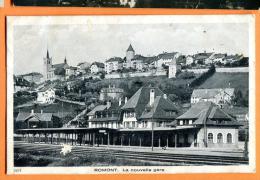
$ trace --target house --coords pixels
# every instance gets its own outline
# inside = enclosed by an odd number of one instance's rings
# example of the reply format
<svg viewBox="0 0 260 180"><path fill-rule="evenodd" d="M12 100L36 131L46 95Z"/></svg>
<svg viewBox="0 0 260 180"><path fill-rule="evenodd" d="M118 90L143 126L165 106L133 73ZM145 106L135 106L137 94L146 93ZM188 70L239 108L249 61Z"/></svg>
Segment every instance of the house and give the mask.
<svg viewBox="0 0 260 180"><path fill-rule="evenodd" d="M50 104L54 103L55 99L55 90L53 88L45 87L43 88L37 92L37 103L44 104Z"/></svg>
<svg viewBox="0 0 260 180"><path fill-rule="evenodd" d="M232 100L233 99L235 94L233 93L235 92L234 88L222 88L224 89L218 88L220 89L194 89L192 94L191 97L191 104L193 104L197 103L201 101L206 101L204 102L210 101L220 106L227 104L230 104Z"/></svg>
<svg viewBox="0 0 260 180"><path fill-rule="evenodd" d="M37 84L41 83L43 79L43 75L39 73L35 72L30 73L21 75L21 77L31 83L33 83Z"/></svg>
<svg viewBox="0 0 260 180"><path fill-rule="evenodd" d="M68 66L66 56L63 63L55 64L52 63L52 57L50 57L49 52L47 49L47 54L45 58L43 58L44 62L43 71L43 76L45 81L51 80L49 81L58 80L64 80L66 75L66 69L69 68L69 64Z"/></svg>
<svg viewBox="0 0 260 180"><path fill-rule="evenodd" d="M81 62L77 64L77 68L81 70L84 70L88 68L88 66L89 68L91 64L87 62Z"/></svg>
<svg viewBox="0 0 260 180"><path fill-rule="evenodd" d="M194 58L192 56L188 55L186 58L186 65L190 65L194 63Z"/></svg>
<svg viewBox="0 0 260 180"><path fill-rule="evenodd" d="M142 71L145 67L145 59L147 58L141 55L135 55L135 56L131 61L131 68L135 69L136 70Z"/></svg>
<svg viewBox="0 0 260 180"><path fill-rule="evenodd" d="M19 112L19 113L15 121L15 127L16 129L20 129L39 128L50 128L61 127L60 119L57 117L52 114L54 113L45 113L42 111L39 113L35 113L34 110L31 110L31 112Z"/></svg>
<svg viewBox="0 0 260 180"><path fill-rule="evenodd" d="M96 74L100 72L103 72L104 70L104 64L99 62L95 62L91 64L90 69L92 74Z"/></svg>
<svg viewBox="0 0 260 180"><path fill-rule="evenodd" d="M155 127L165 127L169 123L174 120L177 116L178 110L177 108L158 87L141 87L125 104L121 109L123 118L122 117L123 128L129 129L138 128L151 128L153 124Z"/></svg>
<svg viewBox="0 0 260 180"><path fill-rule="evenodd" d="M91 64L87 62L81 62L77 64L77 69L76 73L77 75L82 74L86 74L87 71Z"/></svg>
<svg viewBox="0 0 260 180"><path fill-rule="evenodd" d="M177 139L177 143L179 147L205 147L220 148L218 147L225 148L238 148L238 129L240 125L235 119L222 110L219 106L212 102L200 102L195 105L191 106L189 110L180 116L176 118L176 120L171 125L175 127L179 131Z"/></svg>
<svg viewBox="0 0 260 180"><path fill-rule="evenodd" d="M219 54L214 54L212 58L213 60L213 62L214 64L219 63L226 64L227 62L225 56L226 58L227 54L223 54L217 53Z"/></svg>
<svg viewBox="0 0 260 180"><path fill-rule="evenodd" d="M71 76L75 76L77 73L77 67L69 66L71 67L66 68L66 79L67 79Z"/></svg>
<svg viewBox="0 0 260 180"><path fill-rule="evenodd" d="M164 53L158 55L157 58L158 58L156 62L156 68L158 69L162 69L163 67L163 65L168 66L169 66L172 61L177 61L177 59L180 55L181 54L176 52L168 53L164 52Z"/></svg>
<svg viewBox="0 0 260 180"><path fill-rule="evenodd" d="M88 127L91 128L111 128L116 129L120 128L121 123L120 120L120 108L122 105L120 100L118 103L114 102L107 101L105 105L98 105L87 114L88 118Z"/></svg>
<svg viewBox="0 0 260 180"><path fill-rule="evenodd" d="M212 63L212 59L210 58L215 54L213 53L209 53L203 52L205 53L198 53L193 56L194 60L195 63L198 64L210 64Z"/></svg>
<svg viewBox="0 0 260 180"><path fill-rule="evenodd" d="M115 86L110 86L110 84L108 88L102 88L100 92L100 95L99 100L102 101L113 99L116 100L120 100L118 99L123 98L124 90L120 88L116 88Z"/></svg>
<svg viewBox="0 0 260 180"><path fill-rule="evenodd" d="M122 58L118 57L114 57L109 59L105 62L105 72L108 74L112 73L110 72L115 72L122 69L123 68L123 64L124 60Z"/></svg>
<svg viewBox="0 0 260 180"><path fill-rule="evenodd" d="M229 55L225 57L225 62L228 63L232 63L243 59L245 57L241 54L242 55L235 54L237 55Z"/></svg>
<svg viewBox="0 0 260 180"><path fill-rule="evenodd" d="M19 91L27 91L31 89L29 88L33 88L32 87L31 83L26 80L21 76L15 76L13 77L14 87L14 93L18 92Z"/></svg>

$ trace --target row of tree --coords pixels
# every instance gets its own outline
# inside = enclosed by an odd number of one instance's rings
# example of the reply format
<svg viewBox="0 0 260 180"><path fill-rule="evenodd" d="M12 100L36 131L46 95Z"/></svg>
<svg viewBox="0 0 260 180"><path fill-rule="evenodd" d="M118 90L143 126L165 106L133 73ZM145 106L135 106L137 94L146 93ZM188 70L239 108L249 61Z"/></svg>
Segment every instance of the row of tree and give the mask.
<svg viewBox="0 0 260 180"><path fill-rule="evenodd" d="M215 66L213 65L212 65L207 72L204 73L193 81L191 82L190 86L192 87L196 87L201 85L202 84L210 77L216 72Z"/></svg>

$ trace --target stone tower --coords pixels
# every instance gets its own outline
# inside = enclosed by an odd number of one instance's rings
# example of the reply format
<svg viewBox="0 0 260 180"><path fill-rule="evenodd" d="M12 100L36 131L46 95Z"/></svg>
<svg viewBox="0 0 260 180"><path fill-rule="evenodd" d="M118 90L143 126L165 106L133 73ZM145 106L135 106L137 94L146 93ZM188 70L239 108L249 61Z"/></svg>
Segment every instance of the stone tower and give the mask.
<svg viewBox="0 0 260 180"><path fill-rule="evenodd" d="M52 58L50 57L48 49L47 48L47 53L46 57L43 58L44 60L43 73L44 79L45 81L49 78L47 76L49 71L51 70L52 66Z"/></svg>
<svg viewBox="0 0 260 180"><path fill-rule="evenodd" d="M126 52L126 67L129 68L131 67L131 61L134 57L135 56L135 52L131 44L130 44Z"/></svg>
<svg viewBox="0 0 260 180"><path fill-rule="evenodd" d="M181 66L177 65L176 60L172 60L172 61L169 65L168 74L168 78L175 78L176 76L177 71L181 68L179 67Z"/></svg>

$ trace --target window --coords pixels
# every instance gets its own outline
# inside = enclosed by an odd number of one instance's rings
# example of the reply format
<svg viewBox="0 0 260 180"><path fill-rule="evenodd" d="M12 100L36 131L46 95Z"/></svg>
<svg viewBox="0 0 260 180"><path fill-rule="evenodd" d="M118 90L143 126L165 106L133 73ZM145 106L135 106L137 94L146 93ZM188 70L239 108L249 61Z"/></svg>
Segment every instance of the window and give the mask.
<svg viewBox="0 0 260 180"><path fill-rule="evenodd" d="M219 143L223 143L223 137L222 133L218 133L217 138L217 142Z"/></svg>
<svg viewBox="0 0 260 180"><path fill-rule="evenodd" d="M163 127L163 122L161 120L159 123L159 127Z"/></svg>
<svg viewBox="0 0 260 180"><path fill-rule="evenodd" d="M232 135L233 134L229 133L227 135L227 143L231 144L232 142Z"/></svg>
<svg viewBox="0 0 260 180"><path fill-rule="evenodd" d="M208 143L213 143L213 135L214 134L210 133L208 135Z"/></svg>
<svg viewBox="0 0 260 180"><path fill-rule="evenodd" d="M143 121L143 128L147 128L147 121Z"/></svg>
<svg viewBox="0 0 260 180"><path fill-rule="evenodd" d="M125 128L129 128L129 124L131 124L129 122L125 122Z"/></svg>

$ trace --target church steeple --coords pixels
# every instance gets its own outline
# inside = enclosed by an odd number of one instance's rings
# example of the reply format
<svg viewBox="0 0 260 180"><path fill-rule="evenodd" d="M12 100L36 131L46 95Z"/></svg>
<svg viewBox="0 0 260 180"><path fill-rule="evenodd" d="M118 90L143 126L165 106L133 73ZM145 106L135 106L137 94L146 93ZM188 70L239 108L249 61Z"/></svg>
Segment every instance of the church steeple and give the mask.
<svg viewBox="0 0 260 180"><path fill-rule="evenodd" d="M127 50L127 52L132 51L130 52L134 52L134 50L131 44L130 44Z"/></svg>
<svg viewBox="0 0 260 180"><path fill-rule="evenodd" d="M49 59L50 57L49 56L49 52L47 48L47 53L46 58Z"/></svg>

